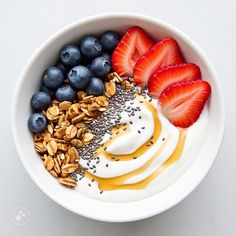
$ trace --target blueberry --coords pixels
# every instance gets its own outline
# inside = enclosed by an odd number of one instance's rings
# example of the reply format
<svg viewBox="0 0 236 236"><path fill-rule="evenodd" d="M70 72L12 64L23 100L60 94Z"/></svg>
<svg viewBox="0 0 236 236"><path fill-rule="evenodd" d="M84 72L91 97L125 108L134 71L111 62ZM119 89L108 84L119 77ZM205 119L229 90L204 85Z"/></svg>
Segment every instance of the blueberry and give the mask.
<svg viewBox="0 0 236 236"><path fill-rule="evenodd" d="M76 93L74 89L68 84L67 84L57 89L56 94L56 99L61 102L64 101L73 101L76 97Z"/></svg>
<svg viewBox="0 0 236 236"><path fill-rule="evenodd" d="M111 70L111 62L105 58L103 57L99 57L95 58L92 62L91 67L92 72L93 71L96 76L101 78L106 76Z"/></svg>
<svg viewBox="0 0 236 236"><path fill-rule="evenodd" d="M41 132L46 128L47 124L47 118L41 113L35 113L31 114L31 115L28 120L28 126L30 130L34 133L39 133Z"/></svg>
<svg viewBox="0 0 236 236"><path fill-rule="evenodd" d="M98 96L99 95L103 95L104 93L104 85L101 79L94 77L92 77L86 89L87 94L90 95Z"/></svg>
<svg viewBox="0 0 236 236"><path fill-rule="evenodd" d="M40 86L40 91L42 91L50 95L51 98L54 98L55 94L55 90L53 89L49 89L46 85L42 83L41 88Z"/></svg>
<svg viewBox="0 0 236 236"><path fill-rule="evenodd" d="M109 52L113 52L113 51L116 47L119 41L119 37L117 33L112 31L108 31L106 32L102 35L101 40L102 46L104 51Z"/></svg>
<svg viewBox="0 0 236 236"><path fill-rule="evenodd" d="M75 66L79 64L81 60L81 54L79 49L76 45L68 44L63 47L60 52L60 58L63 64L68 66L71 67Z"/></svg>
<svg viewBox="0 0 236 236"><path fill-rule="evenodd" d="M92 36L85 36L81 41L80 45L80 49L83 55L86 57L91 59L96 57L100 55L102 50L102 46L99 40L96 38Z"/></svg>
<svg viewBox="0 0 236 236"><path fill-rule="evenodd" d="M107 53L102 53L101 56L105 58L110 61L111 61L111 55L110 55Z"/></svg>
<svg viewBox="0 0 236 236"><path fill-rule="evenodd" d="M85 88L88 83L89 83L90 79L90 71L84 66L77 66L73 68L72 68L68 74L68 80L70 85L76 89L81 89Z"/></svg>
<svg viewBox="0 0 236 236"><path fill-rule="evenodd" d="M65 65L63 64L61 60L59 60L56 64L55 66L61 70L65 76L66 74L67 76L68 71L69 73L69 68Z"/></svg>
<svg viewBox="0 0 236 236"><path fill-rule="evenodd" d="M31 104L32 108L36 109L39 110L37 109L42 109L46 108L50 105L51 101L51 98L49 94L45 92L41 91L34 93L33 96L31 98Z"/></svg>
<svg viewBox="0 0 236 236"><path fill-rule="evenodd" d="M64 78L63 72L59 69L56 67L50 67L44 72L43 77L43 81L45 85L49 88L53 88L52 89L60 87L62 85Z"/></svg>

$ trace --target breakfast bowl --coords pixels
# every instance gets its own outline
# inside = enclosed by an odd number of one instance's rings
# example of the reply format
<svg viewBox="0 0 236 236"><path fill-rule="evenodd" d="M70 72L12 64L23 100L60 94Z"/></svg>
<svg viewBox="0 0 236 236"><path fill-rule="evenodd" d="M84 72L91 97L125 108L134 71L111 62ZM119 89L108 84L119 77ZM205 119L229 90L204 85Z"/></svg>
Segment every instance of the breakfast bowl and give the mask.
<svg viewBox="0 0 236 236"><path fill-rule="evenodd" d="M184 199L189 193L193 191L205 176L215 159L222 140L224 128L224 110L223 97L220 83L216 73L210 62L201 50L186 36L181 32L172 26L160 20L139 14L127 13L109 13L82 19L64 28L49 38L33 55L28 62L20 76L15 92L13 102L12 127L15 145L21 161L27 172L38 187L50 198L63 207L77 214L96 220L111 222L124 222L141 220L161 213L172 207ZM43 71L50 66L56 63L59 51L65 45L69 43L76 43L82 36L91 34L98 35L107 30L112 30L122 34L131 26L138 26L144 29L152 39L157 40L167 36L172 37L177 41L186 60L199 66L201 70L202 78L211 85L211 94L206 106L208 111L203 117L207 116L207 122L204 122L204 131L195 139L191 139L191 145L199 144L193 154L185 154L187 161L181 162L174 168L167 172L164 182L162 180L156 183L157 190L155 190L155 184L151 190L147 189L143 195L140 191L132 195L131 190L124 192L118 191L117 194L109 194L103 198L97 198L91 195L59 185L56 180L47 172L42 164L42 160L38 158L34 148L34 143L32 135L27 126L27 122L28 118L32 112L30 105L30 101L32 94L36 92L40 86L40 80ZM200 127L197 125L192 133ZM168 184L162 184L167 180Z"/></svg>

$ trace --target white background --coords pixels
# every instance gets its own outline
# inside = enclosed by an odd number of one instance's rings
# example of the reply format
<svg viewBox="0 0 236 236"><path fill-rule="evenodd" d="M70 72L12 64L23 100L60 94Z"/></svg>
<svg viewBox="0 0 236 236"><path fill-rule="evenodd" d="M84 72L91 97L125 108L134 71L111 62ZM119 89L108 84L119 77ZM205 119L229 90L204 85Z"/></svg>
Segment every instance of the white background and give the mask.
<svg viewBox="0 0 236 236"><path fill-rule="evenodd" d="M214 1L200 0L195 1L187 0L176 1L158 0L76 0L52 1L0 0L0 78L1 82L0 99L0 125L1 129L0 142L0 187L0 235L4 236L53 235L61 236L74 235L118 236L122 235L137 236L145 235L190 236L219 236L224 235L231 236L236 235L236 140L236 114L235 110L236 78L235 74L236 62L236 26L235 22L236 10L235 0ZM220 77L225 95L226 111L226 129L223 143L217 158L207 177L193 193L177 206L158 216L138 222L120 224L102 223L80 217L64 209L49 199L36 187L24 170L16 153L12 139L10 123L12 94L20 72L30 56L38 46L52 34L62 27L80 18L99 13L113 11L128 11L137 12L153 16L171 23L191 37L206 53L215 67ZM24 207L29 214L27 223L19 227L11 221L12 213L16 207Z"/></svg>

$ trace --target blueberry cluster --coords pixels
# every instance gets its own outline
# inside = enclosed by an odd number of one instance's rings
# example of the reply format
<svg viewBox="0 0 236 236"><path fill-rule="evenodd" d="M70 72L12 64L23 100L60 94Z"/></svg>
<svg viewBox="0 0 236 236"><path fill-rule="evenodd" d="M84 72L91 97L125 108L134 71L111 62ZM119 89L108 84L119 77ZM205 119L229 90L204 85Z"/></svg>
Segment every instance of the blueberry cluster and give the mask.
<svg viewBox="0 0 236 236"><path fill-rule="evenodd" d="M92 95L96 96L104 94L104 87L103 78L112 71L111 62L111 55L119 41L119 37L117 33L113 31L106 31L99 39L91 35L88 35L82 38L79 45L71 44L66 45L59 51L59 60L55 65L46 69L42 76L42 84L39 91L34 94L31 99L31 105L33 109L37 111L37 113L33 113L28 120L28 126L31 131L35 133L39 133L45 129L47 125L47 118L39 111L46 108L50 105L52 99L55 98L59 101L73 101L76 97L76 91L85 91L88 95Z"/></svg>

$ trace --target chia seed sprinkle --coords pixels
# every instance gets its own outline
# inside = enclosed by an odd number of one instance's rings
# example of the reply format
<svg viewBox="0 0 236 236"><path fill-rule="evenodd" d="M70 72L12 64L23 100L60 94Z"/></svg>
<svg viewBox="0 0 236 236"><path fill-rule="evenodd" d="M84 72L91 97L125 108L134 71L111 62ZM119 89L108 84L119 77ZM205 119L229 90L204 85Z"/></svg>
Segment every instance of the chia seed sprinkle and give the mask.
<svg viewBox="0 0 236 236"><path fill-rule="evenodd" d="M119 124L121 119L121 112L125 111L126 106L126 102L135 100L135 95L137 91L136 87L132 88L129 90L124 89L121 85L117 85L116 90L116 92L114 96L108 99L109 101L109 105L108 110L101 114L101 116L91 122L91 123L87 125L91 133L94 135L93 142L87 145L78 148L79 154L82 159L87 159L87 160L91 159L94 155L94 154L100 146L102 141L105 134L110 133L115 124ZM128 113L135 115L135 112L130 109L129 109ZM103 149L106 150L106 148Z"/></svg>

